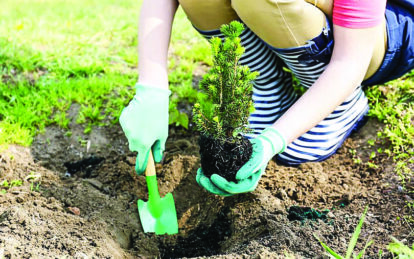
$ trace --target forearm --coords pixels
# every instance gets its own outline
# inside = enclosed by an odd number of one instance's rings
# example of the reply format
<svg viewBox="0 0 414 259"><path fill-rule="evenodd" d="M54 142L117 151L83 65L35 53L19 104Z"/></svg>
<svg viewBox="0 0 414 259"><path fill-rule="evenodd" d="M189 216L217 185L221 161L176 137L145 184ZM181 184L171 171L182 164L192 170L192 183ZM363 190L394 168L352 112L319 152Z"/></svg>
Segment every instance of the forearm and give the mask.
<svg viewBox="0 0 414 259"><path fill-rule="evenodd" d="M273 125L285 138L286 142L289 143L301 136L316 125L325 118L351 94L355 88L359 85L362 80L362 78L360 74L349 70L348 64L339 62L337 63L331 63L320 77L308 91Z"/></svg>
<svg viewBox="0 0 414 259"><path fill-rule="evenodd" d="M139 83L148 85L152 85L163 88L168 88L168 75L167 71L168 49L171 34L172 22L179 3L175 0L144 0L141 9L138 37L138 46L139 62L138 66L139 78Z"/></svg>
<svg viewBox="0 0 414 259"><path fill-rule="evenodd" d="M334 25L334 32L335 44L331 60L326 69L319 78L310 88L273 126L284 136L287 143L289 143L296 139L306 132L311 129L325 118L353 92L358 85L360 85L367 71L371 59L373 55L375 45L371 43L382 37L382 24L371 28L359 29L350 29Z"/></svg>

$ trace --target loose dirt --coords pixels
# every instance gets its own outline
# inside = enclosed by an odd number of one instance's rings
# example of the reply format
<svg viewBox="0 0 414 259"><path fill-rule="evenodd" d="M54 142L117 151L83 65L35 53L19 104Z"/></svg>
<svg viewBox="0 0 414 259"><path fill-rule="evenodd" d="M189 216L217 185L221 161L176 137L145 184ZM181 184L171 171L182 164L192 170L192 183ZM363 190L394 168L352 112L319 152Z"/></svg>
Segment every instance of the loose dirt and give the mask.
<svg viewBox="0 0 414 259"><path fill-rule="evenodd" d="M355 163L352 150L356 151L363 162L368 161L370 153L378 147L366 144L367 140L372 139L381 125L374 121L369 122L358 134L352 136L333 157L324 162L304 164L298 167L283 167L271 161L255 192L223 198L211 194L199 187L195 180L196 171L200 164L197 143L198 136L193 132L171 127L164 159L156 168L158 175L160 194L173 193L179 222L179 234L172 236L157 236L151 233L144 233L140 223L136 203L137 199L147 199L145 178L134 173L135 155L128 150L127 140L119 127L103 128L94 128L90 135L84 135L81 126L71 123L72 136L67 136L64 131L54 127L47 128L45 133L38 135L30 149L12 145L0 154L0 180L23 180L23 185L2 189L7 191L0 195L0 258L61 258L65 256L73 258L190 258L194 257L211 258L285 258L287 254L299 258L327 258L314 233L335 250L344 254L350 238L365 207L369 208L356 250L360 251L368 240L373 239L374 243L367 251L367 258L377 258L379 250L384 250L391 236L411 245L414 241L413 227L402 217L408 213L404 203L413 197L401 189L393 172L392 159L380 154L371 162L377 164L378 168L370 168L364 163ZM292 216L293 206L306 207L321 214L311 214L313 219L297 220ZM42 176L31 186L30 179L24 180L30 173ZM72 106L71 111L75 115L77 107ZM384 259L392 256L385 251Z"/></svg>

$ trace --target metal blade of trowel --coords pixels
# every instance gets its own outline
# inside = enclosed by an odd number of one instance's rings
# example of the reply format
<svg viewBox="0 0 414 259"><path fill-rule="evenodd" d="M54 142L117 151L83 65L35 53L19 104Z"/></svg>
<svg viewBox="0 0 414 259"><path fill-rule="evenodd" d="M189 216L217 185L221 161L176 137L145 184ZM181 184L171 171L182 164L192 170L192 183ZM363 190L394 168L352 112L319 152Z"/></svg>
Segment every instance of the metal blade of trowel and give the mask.
<svg viewBox="0 0 414 259"><path fill-rule="evenodd" d="M145 233L150 232L154 232L158 235L169 234L169 235L178 233L178 223L174 200L172 194L168 193L165 197L161 198L159 194L154 162L152 152L150 151L146 170L145 172L147 185L149 194L149 198L147 202L140 200L137 202L140 219Z"/></svg>

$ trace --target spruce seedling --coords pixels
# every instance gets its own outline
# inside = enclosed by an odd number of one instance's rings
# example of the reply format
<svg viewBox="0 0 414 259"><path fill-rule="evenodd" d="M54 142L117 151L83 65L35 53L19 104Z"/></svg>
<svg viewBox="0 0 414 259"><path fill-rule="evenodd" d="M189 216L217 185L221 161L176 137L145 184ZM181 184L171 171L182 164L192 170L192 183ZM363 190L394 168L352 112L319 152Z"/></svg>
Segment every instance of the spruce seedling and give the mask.
<svg viewBox="0 0 414 259"><path fill-rule="evenodd" d="M201 134L199 142L200 147L201 165L204 174L208 177L214 174L218 174L224 177L228 180L235 181L235 175L242 165L244 165L250 158L252 151L252 144L242 135L249 132L248 123L248 119L251 113L254 109L252 97L252 81L258 76L258 72L251 72L247 66L239 65L239 61L245 50L242 46L240 36L244 29L244 25L239 22L235 21L221 27L221 31L225 38L224 40L218 37L213 37L210 41L213 58L213 65L204 77L200 83L200 88L203 92L193 109L193 119L198 130Z"/></svg>
<svg viewBox="0 0 414 259"><path fill-rule="evenodd" d="M252 81L258 76L258 72L251 72L249 67L237 64L245 49L241 46L239 37L245 27L239 22L234 21L227 25L222 25L221 32L226 38L223 42L219 37L214 37L210 40L213 57L213 65L200 83L200 88L207 96L194 105L193 114L193 118L198 130L203 134L214 138L223 142L228 141L236 142L241 133L246 133L249 131L248 124L248 118L250 114L254 109L252 98Z"/></svg>

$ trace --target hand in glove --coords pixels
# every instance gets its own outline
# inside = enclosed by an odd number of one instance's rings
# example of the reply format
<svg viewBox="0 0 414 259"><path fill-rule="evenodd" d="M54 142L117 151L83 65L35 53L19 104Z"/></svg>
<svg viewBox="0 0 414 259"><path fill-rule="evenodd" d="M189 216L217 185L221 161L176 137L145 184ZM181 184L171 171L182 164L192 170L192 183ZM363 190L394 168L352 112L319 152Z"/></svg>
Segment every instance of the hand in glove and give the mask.
<svg viewBox="0 0 414 259"><path fill-rule="evenodd" d="M228 196L232 195L232 194L220 189L212 183L212 181L206 176L204 174L201 167L197 171L196 180L199 185L204 188L211 193L222 196Z"/></svg>
<svg viewBox="0 0 414 259"><path fill-rule="evenodd" d="M211 181L207 182L208 178L204 176L205 178L200 177L202 184L197 180L200 184L209 191L216 194L228 196L233 194L249 192L253 191L257 186L260 179L266 168L268 163L272 157L284 151L286 147L286 142L284 138L276 129L269 127L264 130L257 138L250 140L253 146L252 156L248 162L240 168L236 175L237 182L228 181L220 175L214 174L211 177ZM198 173L196 178L199 178Z"/></svg>
<svg viewBox="0 0 414 259"><path fill-rule="evenodd" d="M152 149L155 162L160 162L162 158L165 147L165 143L168 136L168 112L170 90L155 87L137 84L136 89L136 94L127 107L123 109L119 120L123 130L128 140L130 151L138 151L135 169L138 174L142 174L146 168L150 149Z"/></svg>

